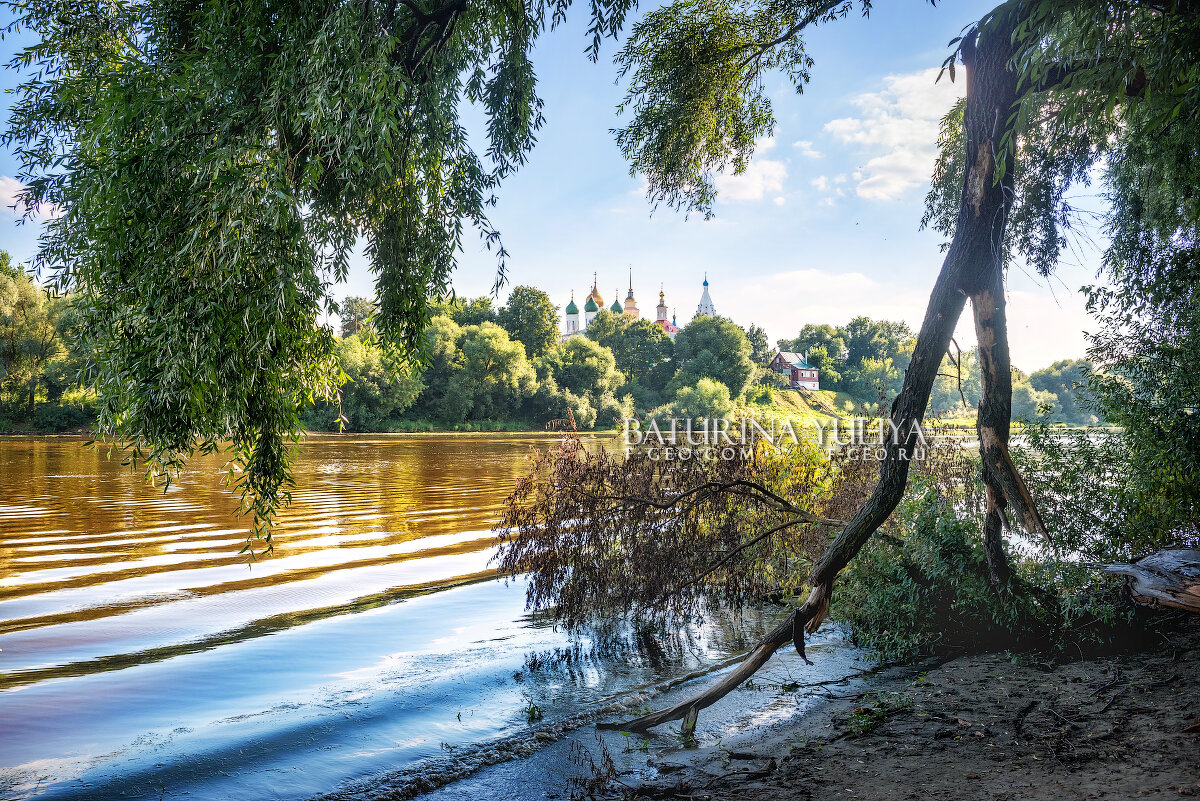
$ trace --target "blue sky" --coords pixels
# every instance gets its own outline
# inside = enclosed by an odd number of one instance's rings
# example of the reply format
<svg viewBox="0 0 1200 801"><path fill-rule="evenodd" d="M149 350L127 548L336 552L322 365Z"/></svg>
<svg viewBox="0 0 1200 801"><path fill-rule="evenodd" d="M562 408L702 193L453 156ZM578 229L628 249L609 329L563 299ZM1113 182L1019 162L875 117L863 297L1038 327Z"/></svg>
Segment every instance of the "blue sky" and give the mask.
<svg viewBox="0 0 1200 801"><path fill-rule="evenodd" d="M917 328L942 259L939 234L918 231L940 117L961 90L961 83L932 82L952 38L995 3L953 0L932 8L925 0L896 0L878 4L868 20L856 16L812 31L806 41L817 63L804 93L798 96L780 75L767 79L779 124L744 176L720 178L716 217L709 221L661 209L651 213L640 178L631 175L610 134L622 94L611 59L617 45L607 42L598 64L586 60L585 6L577 6L567 25L543 38L534 56L547 120L528 164L504 185L492 216L510 253L510 285L533 284L562 304L587 294L595 271L606 302L617 288L623 299L630 269L642 314L652 314L661 282L681 324L693 316L706 272L717 311L744 325L759 323L772 339L794 335L805 323L844 323L859 314L905 320ZM1094 329L1077 288L1095 281L1097 253L1069 256L1056 277L1046 282L1015 267L1007 280L1013 363L1027 372L1085 352L1084 330ZM475 236L468 236L454 283L458 294L472 296L490 291L496 262ZM0 209L0 246L24 262L36 249L37 225L16 226L12 209ZM362 260L356 260L349 282L335 294L371 294L372 276ZM0 152L0 197L11 196L16 165L11 153ZM967 312L957 340L964 346L974 340ZM18 45L11 37L0 43L5 62ZM6 71L0 85L13 86L16 76Z"/></svg>

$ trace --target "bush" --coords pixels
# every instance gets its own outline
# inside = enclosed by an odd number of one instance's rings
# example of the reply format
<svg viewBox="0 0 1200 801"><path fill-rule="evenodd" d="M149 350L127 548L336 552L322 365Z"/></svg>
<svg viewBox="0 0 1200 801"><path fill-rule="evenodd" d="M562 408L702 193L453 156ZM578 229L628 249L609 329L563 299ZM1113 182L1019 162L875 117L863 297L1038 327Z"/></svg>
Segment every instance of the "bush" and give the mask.
<svg viewBox="0 0 1200 801"><path fill-rule="evenodd" d="M1043 553L1013 559L1014 579L1003 603L991 585L982 544L979 516L968 514L919 479L894 516L898 531L893 535L877 534L848 566L834 594L832 615L847 627L854 642L874 650L882 661L906 661L922 655L946 655L995 650L1031 650L1066 659L1143 647L1184 617L1183 613L1136 606L1129 597L1122 582L1101 573L1096 565Z"/></svg>
<svg viewBox="0 0 1200 801"><path fill-rule="evenodd" d="M711 378L700 378L694 386L685 386L680 388L670 403L654 411L653 416L661 420L667 420L672 418L696 420L702 418L707 420L725 418L731 416L734 406L729 389L725 384Z"/></svg>
<svg viewBox="0 0 1200 801"><path fill-rule="evenodd" d="M91 404L80 406L68 404L48 403L39 403L35 408L33 416L33 425L39 432L54 433L88 428L95 424L96 418L96 413L94 408Z"/></svg>
<svg viewBox="0 0 1200 801"><path fill-rule="evenodd" d="M854 641L877 652L882 661L901 661L925 654L941 654L1014 647L1043 627L1036 625L1027 602L1000 604L990 582L980 534L980 521L974 516L959 513L933 489L918 482L896 513L898 533L872 539L846 569L834 596L833 615L848 627Z"/></svg>

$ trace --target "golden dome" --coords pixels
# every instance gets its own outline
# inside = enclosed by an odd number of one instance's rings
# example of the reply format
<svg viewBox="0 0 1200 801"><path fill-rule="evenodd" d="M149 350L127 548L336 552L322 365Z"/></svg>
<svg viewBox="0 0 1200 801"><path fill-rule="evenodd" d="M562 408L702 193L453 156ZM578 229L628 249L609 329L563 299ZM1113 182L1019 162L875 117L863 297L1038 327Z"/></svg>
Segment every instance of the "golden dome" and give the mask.
<svg viewBox="0 0 1200 801"><path fill-rule="evenodd" d="M596 279L596 275L594 272L594 281L592 289L586 299L591 300L600 308L603 308L605 304L602 296L598 291Z"/></svg>

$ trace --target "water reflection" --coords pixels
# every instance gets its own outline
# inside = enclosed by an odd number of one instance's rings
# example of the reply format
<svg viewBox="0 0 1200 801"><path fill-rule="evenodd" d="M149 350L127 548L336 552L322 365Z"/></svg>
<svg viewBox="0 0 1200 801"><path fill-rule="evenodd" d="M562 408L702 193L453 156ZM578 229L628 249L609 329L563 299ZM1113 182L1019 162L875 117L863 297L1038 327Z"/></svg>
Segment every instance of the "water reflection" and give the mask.
<svg viewBox="0 0 1200 801"><path fill-rule="evenodd" d="M0 438L0 798L310 798L348 782L411 766L413 770L531 728L523 710L535 702L549 721L566 718L618 693L727 658L769 618L744 627L726 619L703 621L671 636L569 638L523 611L524 585L491 580L492 527L531 447L549 439L529 436L405 436L376 438L317 438L307 441L297 460L293 503L278 522L274 557L249 565L238 553L248 529L220 482L222 464L217 457L198 458L167 494L150 487L118 463L70 438Z"/></svg>

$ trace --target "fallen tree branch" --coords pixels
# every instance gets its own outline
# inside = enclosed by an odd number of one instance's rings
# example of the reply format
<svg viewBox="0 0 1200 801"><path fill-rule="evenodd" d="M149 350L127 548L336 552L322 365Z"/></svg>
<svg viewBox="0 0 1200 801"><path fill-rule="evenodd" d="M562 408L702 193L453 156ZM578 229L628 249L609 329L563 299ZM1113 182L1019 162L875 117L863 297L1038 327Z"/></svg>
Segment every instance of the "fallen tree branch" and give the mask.
<svg viewBox="0 0 1200 801"><path fill-rule="evenodd" d="M1149 606L1165 606L1200 614L1200 550L1190 549L1160 551L1150 555L1133 564L1114 564L1105 566L1104 571L1111 574L1128 576L1131 596L1136 603Z"/></svg>

